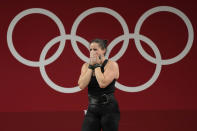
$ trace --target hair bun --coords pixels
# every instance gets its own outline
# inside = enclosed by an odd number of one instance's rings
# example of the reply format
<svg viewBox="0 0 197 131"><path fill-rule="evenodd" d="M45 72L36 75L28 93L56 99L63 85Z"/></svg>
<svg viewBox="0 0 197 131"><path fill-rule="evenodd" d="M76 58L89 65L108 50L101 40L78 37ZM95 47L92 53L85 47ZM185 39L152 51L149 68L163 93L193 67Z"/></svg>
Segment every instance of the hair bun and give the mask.
<svg viewBox="0 0 197 131"><path fill-rule="evenodd" d="M107 45L108 41L109 40L103 40L105 45Z"/></svg>

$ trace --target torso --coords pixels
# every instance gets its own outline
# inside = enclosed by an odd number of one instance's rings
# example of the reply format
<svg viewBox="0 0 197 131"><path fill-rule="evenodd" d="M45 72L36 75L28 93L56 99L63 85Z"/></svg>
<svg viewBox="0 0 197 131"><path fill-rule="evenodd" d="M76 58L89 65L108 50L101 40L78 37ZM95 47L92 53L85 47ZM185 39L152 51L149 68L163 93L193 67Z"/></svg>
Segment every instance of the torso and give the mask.
<svg viewBox="0 0 197 131"><path fill-rule="evenodd" d="M88 94L96 96L104 94L107 94L114 93L115 89L115 83L116 79L113 80L108 86L104 88L100 88L96 78L95 75L94 71L90 81L88 85ZM107 64L108 60L106 59L103 63L102 67L101 68L102 73L104 73L105 67Z"/></svg>

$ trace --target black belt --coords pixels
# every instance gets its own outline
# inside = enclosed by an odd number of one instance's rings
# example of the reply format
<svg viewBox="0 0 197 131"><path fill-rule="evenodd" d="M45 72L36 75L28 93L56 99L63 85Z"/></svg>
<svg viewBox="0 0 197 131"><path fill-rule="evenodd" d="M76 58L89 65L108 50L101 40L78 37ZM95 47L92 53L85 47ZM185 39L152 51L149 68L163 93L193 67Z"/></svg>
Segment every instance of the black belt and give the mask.
<svg viewBox="0 0 197 131"><path fill-rule="evenodd" d="M113 93L109 94L104 94L100 96L93 96L88 94L89 104L106 104L110 102L111 102L114 98L115 100L114 95Z"/></svg>

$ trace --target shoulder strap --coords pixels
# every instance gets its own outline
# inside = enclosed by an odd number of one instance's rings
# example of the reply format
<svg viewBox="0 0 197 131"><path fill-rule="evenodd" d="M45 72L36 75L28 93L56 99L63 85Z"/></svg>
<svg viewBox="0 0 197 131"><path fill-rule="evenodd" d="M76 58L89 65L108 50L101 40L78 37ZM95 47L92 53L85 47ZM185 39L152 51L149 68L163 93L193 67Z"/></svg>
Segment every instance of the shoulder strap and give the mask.
<svg viewBox="0 0 197 131"><path fill-rule="evenodd" d="M104 68L108 61L108 59L105 59L105 60L102 65L101 67L101 71L104 72Z"/></svg>
<svg viewBox="0 0 197 131"><path fill-rule="evenodd" d="M103 68L107 63L108 61L108 59L105 59L105 60L102 65Z"/></svg>

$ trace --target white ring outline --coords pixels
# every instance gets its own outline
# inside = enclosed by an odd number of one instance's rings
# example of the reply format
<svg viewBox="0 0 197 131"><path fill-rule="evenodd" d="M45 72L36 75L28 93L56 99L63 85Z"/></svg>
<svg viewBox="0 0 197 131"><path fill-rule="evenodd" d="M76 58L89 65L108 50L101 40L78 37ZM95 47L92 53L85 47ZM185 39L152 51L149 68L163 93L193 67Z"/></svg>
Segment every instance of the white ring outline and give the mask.
<svg viewBox="0 0 197 131"><path fill-rule="evenodd" d="M144 84L140 86L136 87L132 87L125 86L117 82L116 87L123 91L132 92L136 92L141 91L149 87L155 82L158 77L161 70L161 65L165 65L174 63L182 59L190 50L193 43L194 35L192 24L188 18L184 13L177 9L172 7L166 6L158 6L147 11L141 16L137 23L133 34L129 34L129 32L125 33L124 29L128 30L128 26L125 22L122 27L125 34L114 39L108 47L110 50L107 55L108 56L113 47L117 44L116 42L120 41L123 38L125 38L127 42L124 41L123 45L120 51L113 57L111 59L115 61L119 59L123 55L126 50L129 43L129 38L134 38L135 44L138 50L143 57L147 60L151 62L156 64L156 69L154 74L150 80ZM49 86L57 91L65 93L71 93L76 92L81 90L77 87L71 88L61 88L63 87L53 88L53 87L57 85L52 82L52 84L48 84L50 80L46 74L44 66L49 64L54 61L59 57L63 50L65 45L66 37L71 39L71 43L74 51L80 51L76 44L76 40L80 41L84 41L83 45L88 49L87 41L78 36L74 35L76 34L77 26L82 19L80 18L88 15L85 13L96 13L100 12L110 14L108 11L113 13L117 15L121 17L124 22L124 19L116 12L110 9L103 7L95 7L97 8L92 8L84 12L83 15L79 16L73 25L74 29L72 28L71 35L66 35L63 25L56 15L49 11L44 9L36 8L28 9L18 14L12 21L9 26L7 34L7 38L8 46L13 56L20 62L28 66L36 67L40 67L41 76L45 75L43 78ZM176 14L181 17L181 18L185 23L189 32L187 44L185 48L178 56L171 59L167 61L161 59L160 52L156 46L151 40L144 36L139 34L140 29L142 24L147 17L155 13L161 11L167 11ZM42 51L39 62L36 62L25 59L18 54L13 45L12 38L12 34L14 27L19 20L23 17L32 13L36 13L43 14L51 18L57 24L60 31L60 36L57 37L48 42ZM46 60L44 60L47 52L47 48L52 46L56 43L52 43L55 42L61 39L60 45L58 49L54 55ZM155 59L149 56L143 49L141 45L139 40L142 40L151 46L157 58ZM84 61L88 61L87 60L84 55L80 52L79 54L84 58L79 57ZM75 41L74 45L72 41ZM47 77L49 80L45 80ZM74 53L78 55L77 52ZM106 11L102 11L102 9Z"/></svg>
<svg viewBox="0 0 197 131"><path fill-rule="evenodd" d="M87 48L89 47L89 42L82 38L83 37L69 35L65 35L63 36L64 35L56 37L47 43L43 49L40 56L40 63L41 63L46 60L45 59L45 58L49 49L55 44L57 44L58 41L62 41L68 39L75 39L81 43ZM71 88L67 87L62 87L54 83L48 76L45 69L45 64L41 64L40 69L40 72L42 77L47 84L53 89L59 92L66 93L72 93L80 91L81 89L77 86ZM62 47L60 52L64 51Z"/></svg>
<svg viewBox="0 0 197 131"><path fill-rule="evenodd" d="M124 35L120 36L116 38L117 43L112 45L112 48L121 41L125 39L125 37L130 38L131 40L131 38L135 39L139 39L145 42L152 48L154 53L156 57L156 68L154 73L150 79L144 84L140 85L141 86L131 87L125 86L121 84L117 81L116 82L116 87L121 90L127 92L138 92L146 89L152 85L157 79L161 71L162 64L161 63L161 56L159 50L156 45L155 45L153 41L152 41L148 38L142 35L132 34L130 34L126 36ZM143 49L141 48L137 48L139 52Z"/></svg>
<svg viewBox="0 0 197 131"><path fill-rule="evenodd" d="M105 13L110 15L117 19L120 23L123 29L124 35L128 35L129 34L129 30L127 25L125 21L121 15L120 15L115 11L111 9L103 7L94 7L96 8L92 8L85 11L78 16L74 22L72 27L71 30L71 35L76 35L76 32L80 22L86 17L91 14L98 13ZM77 45L76 41L73 39L71 39L72 46L75 52L81 60L85 61L83 62L88 62L89 58L82 54ZM120 50L116 55L111 58L111 59L115 61L121 57L126 50L129 43L129 39L127 37L124 41L124 42L121 49ZM107 51L106 56L107 59L109 55L109 54Z"/></svg>
<svg viewBox="0 0 197 131"><path fill-rule="evenodd" d="M50 18L56 23L60 32L60 35L66 35L64 27L60 19L53 13L45 9L37 8L32 8L23 11L14 17L14 18L11 22L8 28L7 35L7 41L9 49L13 56L20 62L28 66L34 67L38 67L42 65L39 61L34 61L28 60L22 57L16 50L13 44L12 35L14 28L20 19L21 19L25 16L36 13L38 14L42 14L49 17ZM57 58L61 48L63 48L65 41L61 41L60 43L61 43L55 54L49 58L47 59L45 64L50 63L53 59Z"/></svg>
<svg viewBox="0 0 197 131"><path fill-rule="evenodd" d="M177 9L172 7L166 6L160 6L153 8L145 12L139 19L135 27L134 32L135 34L139 34L140 30L140 29L142 25L145 20L146 19L151 15L155 13L166 11L164 12L170 12L175 14L181 18L184 22L186 25L188 32L188 40L186 45L183 51L178 55L173 58L162 60L162 65L167 65L175 63L179 61L185 57L190 50L192 46L194 38L194 33L192 25L189 19L184 13ZM142 52L140 52L143 57L150 62L156 64L155 59L147 53L145 52L143 48L142 47ZM142 46L141 45L139 39L135 39L135 43L137 48L139 47L138 45Z"/></svg>

